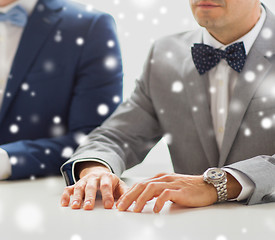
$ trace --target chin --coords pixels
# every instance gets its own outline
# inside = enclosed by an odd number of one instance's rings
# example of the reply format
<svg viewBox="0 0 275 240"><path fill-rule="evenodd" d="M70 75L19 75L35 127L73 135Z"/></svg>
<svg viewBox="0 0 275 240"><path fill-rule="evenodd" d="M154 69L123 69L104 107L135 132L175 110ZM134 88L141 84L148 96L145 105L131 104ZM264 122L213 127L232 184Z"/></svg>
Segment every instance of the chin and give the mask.
<svg viewBox="0 0 275 240"><path fill-rule="evenodd" d="M216 25L215 22L216 24L216 20L208 19L199 19L199 20L197 19L198 24L202 27L209 28L207 27L212 27Z"/></svg>

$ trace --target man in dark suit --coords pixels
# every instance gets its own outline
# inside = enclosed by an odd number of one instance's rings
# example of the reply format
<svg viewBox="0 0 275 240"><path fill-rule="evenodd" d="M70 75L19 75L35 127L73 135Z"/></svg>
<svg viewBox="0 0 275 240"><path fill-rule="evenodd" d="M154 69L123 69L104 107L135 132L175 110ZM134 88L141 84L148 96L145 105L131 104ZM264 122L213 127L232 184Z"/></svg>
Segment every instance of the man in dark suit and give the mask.
<svg viewBox="0 0 275 240"><path fill-rule="evenodd" d="M59 168L72 153L78 144L84 139L86 134L99 125L110 115L121 101L122 87L122 71L121 54L113 20L110 16L80 4L62 0L24 0L16 1L0 0L0 151L0 179L17 179L59 174Z"/></svg>

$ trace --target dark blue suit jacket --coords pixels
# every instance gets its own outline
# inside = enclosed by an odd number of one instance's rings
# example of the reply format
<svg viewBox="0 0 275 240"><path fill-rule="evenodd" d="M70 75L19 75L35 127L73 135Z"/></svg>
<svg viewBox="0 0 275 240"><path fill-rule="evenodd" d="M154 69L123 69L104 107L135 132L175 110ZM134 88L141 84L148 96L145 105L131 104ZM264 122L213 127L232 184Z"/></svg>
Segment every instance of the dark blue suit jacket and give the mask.
<svg viewBox="0 0 275 240"><path fill-rule="evenodd" d="M32 176L40 176L60 174L59 168L69 157L65 149L75 149L77 145L77 137L80 132L86 134L99 125L113 112L119 103L117 99L122 99L122 70L121 55L113 18L108 15L95 10L89 11L82 5L62 0L40 0L29 18L21 39L12 67L0 113L0 147L7 151L10 157L17 159L12 167L12 175L10 179L28 178ZM102 114L98 114L98 106L104 104ZM18 126L18 131L10 131L13 125ZM107 43L111 39L114 44L110 47ZM53 121L57 115L59 121ZM109 63L107 57L111 57ZM112 66L107 68L106 64Z"/></svg>

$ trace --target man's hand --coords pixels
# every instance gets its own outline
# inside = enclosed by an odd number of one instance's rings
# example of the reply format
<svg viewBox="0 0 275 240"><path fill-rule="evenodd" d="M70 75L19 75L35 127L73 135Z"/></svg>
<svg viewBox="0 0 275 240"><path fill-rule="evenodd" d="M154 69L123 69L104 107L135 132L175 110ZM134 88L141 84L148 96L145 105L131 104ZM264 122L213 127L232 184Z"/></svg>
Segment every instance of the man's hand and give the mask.
<svg viewBox="0 0 275 240"><path fill-rule="evenodd" d="M72 200L71 209L77 209L81 208L83 200L83 209L87 210L91 210L94 208L97 190L100 190L102 197L103 204L106 209L111 209L114 203L114 199L119 197L128 190L128 188L125 183L112 173L111 173L109 169L100 163L88 162L86 163L80 164L81 168L79 172L80 179L78 182L71 186L66 187L62 195L61 200L61 205L64 207L69 205L70 201L70 197L72 196Z"/></svg>
<svg viewBox="0 0 275 240"><path fill-rule="evenodd" d="M135 212L141 212L143 209L147 201L152 200L155 196L157 199L153 210L157 213L161 211L166 201L171 201L185 207L199 207L211 205L217 201L217 192L214 186L203 181L203 176L195 176L176 174L158 174L157 176L141 183L135 185L118 200L116 204L117 208L121 211L124 211L128 209L135 200L136 202L134 209ZM232 181L230 184L232 187ZM232 179L230 177L230 182Z"/></svg>

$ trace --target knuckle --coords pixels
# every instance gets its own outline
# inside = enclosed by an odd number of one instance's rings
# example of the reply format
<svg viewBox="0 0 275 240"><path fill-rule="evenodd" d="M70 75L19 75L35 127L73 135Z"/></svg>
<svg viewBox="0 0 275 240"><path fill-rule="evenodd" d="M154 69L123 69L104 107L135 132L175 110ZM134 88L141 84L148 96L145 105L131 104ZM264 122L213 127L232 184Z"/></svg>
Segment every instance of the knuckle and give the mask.
<svg viewBox="0 0 275 240"><path fill-rule="evenodd" d="M84 189L84 185L82 184L77 184L74 189L77 191L83 191Z"/></svg>
<svg viewBox="0 0 275 240"><path fill-rule="evenodd" d="M145 188L146 187L148 183L146 182L142 182L138 184L137 187L138 188Z"/></svg>
<svg viewBox="0 0 275 240"><path fill-rule="evenodd" d="M164 176L169 174L165 172L164 172L161 173L157 175Z"/></svg>
<svg viewBox="0 0 275 240"><path fill-rule="evenodd" d="M93 188L97 185L92 182L87 182L86 187L87 188Z"/></svg>
<svg viewBox="0 0 275 240"><path fill-rule="evenodd" d="M172 181L174 177L172 174L168 174L163 177L165 181Z"/></svg>
<svg viewBox="0 0 275 240"><path fill-rule="evenodd" d="M171 194L171 190L169 189L165 189L163 192L164 197L165 196L169 196Z"/></svg>
<svg viewBox="0 0 275 240"><path fill-rule="evenodd" d="M62 193L69 193L71 191L71 187L68 186L64 188L64 192Z"/></svg>
<svg viewBox="0 0 275 240"><path fill-rule="evenodd" d="M158 184L153 182L152 182L148 184L147 187L149 191L155 190L157 188Z"/></svg>
<svg viewBox="0 0 275 240"><path fill-rule="evenodd" d="M110 188L110 184L108 183L102 183L101 185L101 189L106 189Z"/></svg>
<svg viewBox="0 0 275 240"><path fill-rule="evenodd" d="M94 185L88 184L90 185L86 185L85 191L91 192L95 192L97 189Z"/></svg>
<svg viewBox="0 0 275 240"><path fill-rule="evenodd" d="M164 182L169 182L170 180L170 178L166 175L164 176L160 179Z"/></svg>
<svg viewBox="0 0 275 240"><path fill-rule="evenodd" d="M97 175L93 173L91 173L86 177L89 179L95 180L99 180L100 177Z"/></svg>

